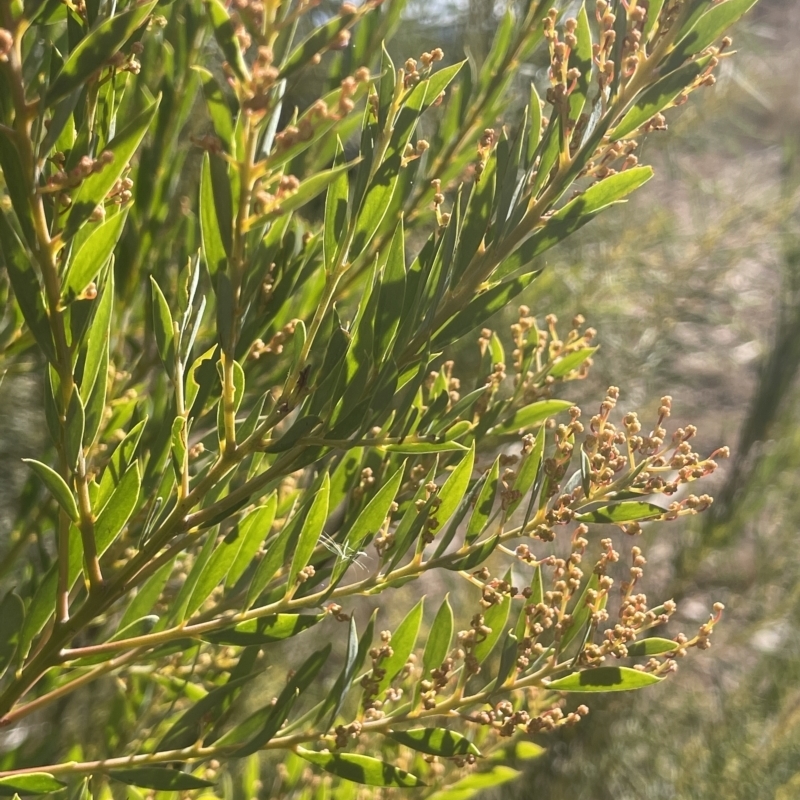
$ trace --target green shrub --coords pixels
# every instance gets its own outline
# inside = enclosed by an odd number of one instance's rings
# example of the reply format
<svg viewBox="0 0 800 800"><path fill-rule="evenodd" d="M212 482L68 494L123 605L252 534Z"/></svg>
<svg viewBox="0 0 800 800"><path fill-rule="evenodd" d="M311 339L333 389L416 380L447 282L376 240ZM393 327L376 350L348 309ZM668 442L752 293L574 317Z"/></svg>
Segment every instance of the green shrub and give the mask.
<svg viewBox="0 0 800 800"><path fill-rule="evenodd" d="M645 558L635 545L626 568L604 529L637 535L643 523L702 512L712 499L682 491L717 465L692 449L693 426L666 433L669 397L646 429L634 413L614 414L620 390L612 387L583 427L580 409L553 394L589 370L597 336L579 316L566 328L521 306L507 336L482 327L536 279L545 252L646 182L652 171L636 161L637 136L665 127L663 112L705 85L730 42L721 37L755 0L673 0L581 6L574 20L538 1L504 13L484 64L448 64L438 47L397 69L383 44L402 23L402 0L320 12L312 2L148 2L127 5L0 0L0 162L6 193L0 214L4 311L0 340L6 370L39 375L49 444L31 460L1 574L11 587L0 602L0 707L7 753L0 757L0 794L49 794L68 784L77 795L143 797L136 788L185 792L218 782L223 796L252 796L263 779L268 796L356 796L355 782L457 798L515 777L514 771L485 756L530 758L539 748L519 737L574 723L587 712L583 694L641 688L661 681L690 647L706 648L721 607L695 635L669 640L649 635L675 611L671 601L652 608L639 588ZM533 87L523 120L500 125L521 63L536 57L541 45L550 69L544 104ZM295 109L310 82L323 85L319 99ZM259 751L283 753L280 769Z"/></svg>

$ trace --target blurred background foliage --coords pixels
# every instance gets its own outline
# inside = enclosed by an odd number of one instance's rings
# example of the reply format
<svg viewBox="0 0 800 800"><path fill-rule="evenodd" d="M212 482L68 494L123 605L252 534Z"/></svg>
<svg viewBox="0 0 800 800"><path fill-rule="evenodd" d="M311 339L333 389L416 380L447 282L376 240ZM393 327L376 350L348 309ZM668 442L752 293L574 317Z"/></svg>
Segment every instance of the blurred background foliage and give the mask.
<svg viewBox="0 0 800 800"><path fill-rule="evenodd" d="M718 474L714 512L648 535L648 593L680 600L674 630L704 621L710 603L721 599L728 609L708 655L685 662L676 678L645 692L598 700L585 722L542 740L548 752L527 764L529 779L515 785L516 797L546 800L698 798L789 799L800 795L800 553L795 543L800 504L800 417L796 376L800 362L800 221L796 212L800 177L800 104L795 85L800 63L800 8L794 0L762 0L735 32L736 56L723 62L716 88L671 117L669 131L652 134L643 147L657 174L631 205L621 205L547 255L547 270L522 299L541 320L549 312L566 318L580 311L598 331L601 348L589 378L570 394L578 401L599 397L610 383L622 387L622 405L655 412L662 394L673 395L678 422L691 420L700 429L702 451L729 444L734 456ZM433 3L412 0L390 50L396 61L440 45L452 62L465 50L481 63L504 7L490 0L457 0ZM40 389L21 375L0 386L0 513L20 494L19 457L36 451L42 422L18 400ZM510 90L518 101L504 121L513 128L531 82L543 83L546 62L526 64ZM476 368L476 349L452 355L463 378ZM517 314L512 307L491 326L506 339ZM72 728L89 723L75 714L65 722Z"/></svg>
<svg viewBox="0 0 800 800"><path fill-rule="evenodd" d="M525 299L538 313L583 314L599 330L601 347L583 391L595 395L610 383L621 386L624 402L653 409L665 392L674 396L677 416L691 417L707 447L730 444L734 455L717 477L713 512L669 531L659 530L649 544L648 592L679 600L676 626L698 618L710 600L724 601L727 615L708 657L684 663L674 682L634 696L602 698L584 724L550 739L547 754L535 762L517 797L579 800L689 798L794 798L800 793L800 616L800 550L797 546L800 422L796 376L800 362L800 230L797 209L800 162L799 105L794 87L800 56L796 43L800 8L789 0L763 0L734 33L735 57L724 62L716 88L672 119L669 131L652 135L643 148L657 175L638 197L634 214L624 205L612 210L597 227L589 226L550 256L546 273Z"/></svg>

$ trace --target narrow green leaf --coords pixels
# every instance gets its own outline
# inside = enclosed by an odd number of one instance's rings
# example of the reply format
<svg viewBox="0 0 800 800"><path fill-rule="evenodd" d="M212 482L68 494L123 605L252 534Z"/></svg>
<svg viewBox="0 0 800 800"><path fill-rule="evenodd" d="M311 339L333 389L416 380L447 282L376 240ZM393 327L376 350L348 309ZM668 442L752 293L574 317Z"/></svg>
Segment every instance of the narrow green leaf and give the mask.
<svg viewBox="0 0 800 800"><path fill-rule="evenodd" d="M517 497L509 503L505 515L508 520L532 488L535 495L537 477L538 479L542 469L545 441L545 429L542 425L528 453L522 458L522 462L517 470L517 474L512 488ZM530 497L529 507L535 498ZM527 519L522 524L527 525Z"/></svg>
<svg viewBox="0 0 800 800"><path fill-rule="evenodd" d="M453 571L468 571L483 563L491 554L496 548L500 541L500 534L498 533L489 539L485 540L471 552L463 556L445 564L443 568Z"/></svg>
<svg viewBox="0 0 800 800"><path fill-rule="evenodd" d="M518 640L522 640L525 636L527 628L527 619L526 608L529 606L535 606L543 602L543 588L541 567L538 563L534 568L533 575L530 587L530 594L520 610L515 629L515 634Z"/></svg>
<svg viewBox="0 0 800 800"><path fill-rule="evenodd" d="M432 348L437 351L443 347L459 339L474 329L482 325L495 313L503 308L539 275L535 271L494 285L478 295L472 300L447 323L435 336L432 343Z"/></svg>
<svg viewBox="0 0 800 800"><path fill-rule="evenodd" d="M478 85L484 92L488 89L490 84L496 77L504 61L508 58L519 24L511 7L507 7L497 26L488 55L481 68Z"/></svg>
<svg viewBox="0 0 800 800"><path fill-rule="evenodd" d="M187 576L183 581L177 595L171 603L169 624L180 624L187 620L193 610L189 608L196 587L217 550L217 536L218 528L214 525L208 525L211 529L206 535L205 540L202 545Z"/></svg>
<svg viewBox="0 0 800 800"><path fill-rule="evenodd" d="M105 384L107 377L114 298L114 271L110 269L89 331L83 373L80 386L82 399L88 404L93 390L98 380L102 380Z"/></svg>
<svg viewBox="0 0 800 800"><path fill-rule="evenodd" d="M192 69L197 72L200 77L206 104L216 135L220 140L226 153L233 155L234 151L234 124L230 109L220 86L210 71L198 65L193 65Z"/></svg>
<svg viewBox="0 0 800 800"><path fill-rule="evenodd" d="M664 76L645 90L611 133L611 141L617 141L628 136L649 120L672 104L684 90L688 88L703 72L707 67L711 57L707 56L689 63Z"/></svg>
<svg viewBox="0 0 800 800"><path fill-rule="evenodd" d="M529 117L529 122L528 149L526 155L525 165L527 170L532 169L535 153L541 141L542 133L542 104L534 83L532 82L530 86Z"/></svg>
<svg viewBox="0 0 800 800"><path fill-rule="evenodd" d="M397 627L391 638L392 655L381 662L381 668L385 673L379 684L378 695L380 696L390 685L392 681L403 669L415 647L422 620L425 600L424 595L408 613Z"/></svg>
<svg viewBox="0 0 800 800"><path fill-rule="evenodd" d="M134 622L149 614L160 597L163 589L172 574L175 561L173 559L168 561L149 577L141 586L126 608L119 623L119 630L126 628Z"/></svg>
<svg viewBox="0 0 800 800"><path fill-rule="evenodd" d="M393 61L386 48L385 42L381 42L381 53L380 78L378 90L378 125L381 130L385 130L396 87L397 75L396 69Z"/></svg>
<svg viewBox="0 0 800 800"><path fill-rule="evenodd" d="M546 400L533 403L514 412L511 417L504 422L492 428L492 433L499 435L514 433L542 423L549 418L565 411L572 407L573 403L563 400Z"/></svg>
<svg viewBox="0 0 800 800"><path fill-rule="evenodd" d="M454 626L453 612L449 602L448 596L446 596L439 609L430 629L423 656L423 671L426 676L431 670L439 668L449 653Z"/></svg>
<svg viewBox="0 0 800 800"><path fill-rule="evenodd" d="M405 104L412 108L419 109L420 114L432 105L445 90L458 74L466 63L465 60L441 69L434 73L429 79L422 81L413 88Z"/></svg>
<svg viewBox="0 0 800 800"><path fill-rule="evenodd" d="M4 183L25 239L31 247L35 246L36 240L30 202L26 190L28 183L17 146L7 132L8 128L1 128L0 133L0 167L2 171Z"/></svg>
<svg viewBox="0 0 800 800"><path fill-rule="evenodd" d="M550 682L547 686L548 689L555 691L581 693L626 691L641 688L658 683L663 679L652 674L625 667L600 667L595 669L584 670Z"/></svg>
<svg viewBox="0 0 800 800"><path fill-rule="evenodd" d="M656 24L659 20L660 13L664 4L665 0L650 0L649 6L645 20L642 35L642 40L646 42L649 41L651 35L656 28ZM648 48L648 55L650 55L650 48Z"/></svg>
<svg viewBox="0 0 800 800"><path fill-rule="evenodd" d="M125 784L145 788L154 789L158 791L183 791L208 787L215 784L190 774L173 769L157 767L133 768L112 770L108 772L109 777Z"/></svg>
<svg viewBox="0 0 800 800"><path fill-rule="evenodd" d="M232 250L233 222L233 192L237 193L237 202L239 189L239 174L236 168L228 165L224 159L217 155L209 155L209 166L215 213L223 246L226 254L230 257Z"/></svg>
<svg viewBox="0 0 800 800"><path fill-rule="evenodd" d="M282 727L296 699L308 688L328 659L331 647L329 646L312 654L290 678L275 702L258 710L215 742L218 747L241 743L241 747L235 751L235 757L243 757L251 754L262 748Z"/></svg>
<svg viewBox="0 0 800 800"><path fill-rule="evenodd" d="M313 31L291 52L282 66L279 79L288 77L312 61L316 55L321 53L335 42L340 32L349 26L356 18L356 14L347 11L339 13L327 22Z"/></svg>
<svg viewBox="0 0 800 800"><path fill-rule="evenodd" d="M138 445L147 422L147 417L132 427L126 436L114 451L103 473L97 495L94 502L95 513L99 514L118 485L132 461L136 453Z"/></svg>
<svg viewBox="0 0 800 800"><path fill-rule="evenodd" d="M444 728L427 728L423 727L401 731L392 731L387 734L391 739L416 751L445 758L472 755L480 757L481 753L473 743L462 735Z"/></svg>
<svg viewBox="0 0 800 800"><path fill-rule="evenodd" d="M490 470L477 499L466 530L465 539L466 544L472 544L484 530L490 518L496 494L499 478L500 457L498 457Z"/></svg>
<svg viewBox="0 0 800 800"><path fill-rule="evenodd" d="M124 209L96 227L82 244L70 262L62 284L62 302L69 303L84 292L88 285L96 278L111 256L121 235L127 216L127 209Z"/></svg>
<svg viewBox="0 0 800 800"><path fill-rule="evenodd" d="M20 634L23 624L25 613L24 603L20 597L12 591L8 591L0 602L0 677L12 661L20 639Z"/></svg>
<svg viewBox="0 0 800 800"><path fill-rule="evenodd" d="M213 644L237 646L265 645L293 637L315 625L324 618L325 614L312 615L284 614L278 614L241 623L229 629L202 634L200 638Z"/></svg>
<svg viewBox="0 0 800 800"><path fill-rule="evenodd" d="M460 231L455 260L453 279L457 280L465 271L470 262L479 250L488 229L494 206L497 158L494 152L488 159L482 173L473 183L465 211L464 221Z"/></svg>
<svg viewBox="0 0 800 800"><path fill-rule="evenodd" d="M93 73L103 68L120 49L131 35L144 23L156 5L158 0L149 0L140 5L136 5L107 19L90 32L71 52L59 74L50 85L47 94L47 102L49 106L68 95L75 89L84 85Z"/></svg>
<svg viewBox="0 0 800 800"><path fill-rule="evenodd" d="M236 34L234 25L223 3L219 0L205 0L206 9L212 25L214 36L227 62L239 80L244 81L249 80L249 73Z"/></svg>
<svg viewBox="0 0 800 800"><path fill-rule="evenodd" d="M67 410L64 440L67 461L72 470L76 466L83 448L83 441L85 429L85 410L77 389L76 390L72 392Z"/></svg>
<svg viewBox="0 0 800 800"><path fill-rule="evenodd" d="M317 173L302 181L296 191L280 201L279 209L273 212L273 215L288 214L306 205L325 190L328 186L336 181L343 174L353 167L353 162L339 165Z"/></svg>
<svg viewBox="0 0 800 800"><path fill-rule="evenodd" d="M58 473L46 465L33 459L22 459L24 463L28 464L51 492L61 507L74 522L78 522L80 518L76 502L72 493L65 481Z"/></svg>
<svg viewBox="0 0 800 800"><path fill-rule="evenodd" d="M374 632L375 620L379 609L375 609L362 636L358 638L354 616L351 615L348 635L346 660L343 668L316 718L317 723L321 721L325 730L333 725L347 697L357 672L361 669L372 643Z"/></svg>
<svg viewBox="0 0 800 800"><path fill-rule="evenodd" d="M451 517L466 493L474 465L475 447L474 442L469 450L455 468L442 486L437 495L439 503L435 510L435 516L442 525Z"/></svg>
<svg viewBox="0 0 800 800"><path fill-rule="evenodd" d="M546 220L545 224L532 235L526 242L504 261L495 274L496 278L501 278L511 274L531 263L534 259L560 242L592 220L603 209L621 201L629 194L647 182L653 175L653 168L646 166L632 168L616 174L596 183L584 192L566 204Z"/></svg>
<svg viewBox="0 0 800 800"><path fill-rule="evenodd" d="M575 519L581 522L596 523L621 523L659 519L666 513L665 509L651 503L640 501L625 501L619 503L606 506L587 512L576 515Z"/></svg>
<svg viewBox="0 0 800 800"><path fill-rule="evenodd" d="M403 478L404 468L403 464L378 491L361 512L346 535L343 549L344 553L358 553L361 546L365 539L378 532L389 512ZM351 560L347 558L339 558L336 563L330 581L330 586L335 587L350 565Z"/></svg>
<svg viewBox="0 0 800 800"><path fill-rule="evenodd" d="M155 117L161 98L159 97L135 117L107 144L106 150L112 153L114 160L100 171L92 173L83 181L73 197L73 201L62 236L64 241L70 240L74 235L87 221L97 206L102 204L111 189L127 167Z"/></svg>
<svg viewBox="0 0 800 800"><path fill-rule="evenodd" d="M360 754L346 753L317 752L298 747L296 751L299 756L327 772L354 783L385 787L413 787L425 785L419 778L386 762Z"/></svg>
<svg viewBox="0 0 800 800"><path fill-rule="evenodd" d="M173 328L173 322L168 303L155 278L151 276L153 328L155 334L159 355L168 375L173 376L175 368L175 338Z"/></svg>
<svg viewBox="0 0 800 800"><path fill-rule="evenodd" d="M589 579L585 584L583 590L575 602L575 604L571 611L571 622L564 631L561 638L561 650L564 651L571 643L583 630L585 625L589 622L592 611L587 601L590 596L596 596L599 586L600 578L596 573L592 573Z"/></svg>
<svg viewBox="0 0 800 800"><path fill-rule="evenodd" d="M546 752L545 748L533 742L522 740L514 741L511 756L512 754L514 759L523 760L527 760L537 758L541 756Z"/></svg>
<svg viewBox="0 0 800 800"><path fill-rule="evenodd" d="M376 312L374 352L376 359L381 358L390 352L399 325L404 302L406 279L405 250L405 233L402 220L399 221L392 238L380 286L378 307Z"/></svg>
<svg viewBox="0 0 800 800"><path fill-rule="evenodd" d="M328 514L328 508L330 489L330 477L327 472L323 478L322 484L314 499L306 519L294 552L289 573L288 584L291 590L295 585L298 574L306 567L316 547L323 530Z"/></svg>
<svg viewBox="0 0 800 800"><path fill-rule="evenodd" d="M483 663L491 654L495 646L505 631L511 607L511 596L503 595L501 602L490 606L483 614L485 626L491 629L484 639L475 645L473 653L479 663Z"/></svg>
<svg viewBox="0 0 800 800"><path fill-rule="evenodd" d="M101 556L117 537L124 527L137 505L141 486L141 478L138 463L134 463L127 470L96 521L94 529L98 552Z"/></svg>
<svg viewBox="0 0 800 800"><path fill-rule="evenodd" d="M519 656L519 641L514 632L508 630L504 639L497 676L495 682L495 686L499 688L503 687L509 679L516 676L518 656Z"/></svg>
<svg viewBox="0 0 800 800"><path fill-rule="evenodd" d="M591 29L585 3L584 1L577 16L578 23L575 33L577 40L576 46L571 50L568 65L569 70L577 69L580 74L569 96L569 111L570 119L573 123L577 121L584 107L587 95L592 81L593 58Z"/></svg>
<svg viewBox="0 0 800 800"><path fill-rule="evenodd" d="M536 152L538 160L531 190L531 197L538 197L541 191L547 184L553 169L557 161L561 146L562 130L562 116L553 114L549 121Z"/></svg>
<svg viewBox="0 0 800 800"><path fill-rule="evenodd" d="M159 617L155 615L147 615L130 623L123 628L121 628L106 642L116 642L145 635L152 632L159 620ZM88 666L104 662L113 658L118 653L112 652L108 652L80 658L72 662L71 666L78 667Z"/></svg>
<svg viewBox="0 0 800 800"><path fill-rule="evenodd" d="M455 441L443 441L441 442L408 442L400 444L392 444L380 446L382 450L389 452L410 455L439 453L452 452L466 452L469 448Z"/></svg>
<svg viewBox="0 0 800 800"><path fill-rule="evenodd" d="M277 496L273 493L269 497L264 505L256 509L239 522L237 526L240 543L240 548L228 572L226 586L231 587L238 581L252 562L262 543L270 533L275 517L277 506Z"/></svg>
<svg viewBox="0 0 800 800"><path fill-rule="evenodd" d="M242 746L232 754L238 758L250 755L263 747L269 740L273 738L285 721L297 697L297 692L294 688L287 690L287 686L274 704L270 704L257 710L234 728L218 739L215 744L222 747L230 747L237 744Z"/></svg>
<svg viewBox="0 0 800 800"><path fill-rule="evenodd" d="M688 58L700 52L711 45L721 37L743 16L754 6L757 0L727 0L713 6L698 19L696 23L678 43L669 55L661 73L665 74L679 67Z"/></svg>
<svg viewBox="0 0 800 800"><path fill-rule="evenodd" d="M285 522L278 535L270 540L263 558L259 562L252 579L246 599L245 607L249 608L274 577L278 570L291 562L296 544L308 513L309 503L313 502L314 492L305 494L305 504ZM289 513L289 509L278 508L277 515L282 516Z"/></svg>
<svg viewBox="0 0 800 800"><path fill-rule="evenodd" d="M18 304L27 325L43 353L53 364L56 360L55 348L43 294L37 275L25 249L8 221L4 212L0 208L0 252Z"/></svg>
<svg viewBox="0 0 800 800"><path fill-rule="evenodd" d="M232 703L244 686L255 678L255 673L230 679L228 682L213 690L186 710L169 729L156 748L155 752L183 748L196 744L201 739L204 726L214 722Z"/></svg>
<svg viewBox="0 0 800 800"><path fill-rule="evenodd" d="M436 792L429 796L428 800L467 800L485 789L490 789L516 779L522 773L507 766L496 766L487 772L477 772L470 774L447 787Z"/></svg>
<svg viewBox="0 0 800 800"><path fill-rule="evenodd" d="M34 772L0 778L0 796L12 796L18 793L24 795L43 795L58 791L64 788L66 784L58 780L51 774L44 772Z"/></svg>
<svg viewBox="0 0 800 800"><path fill-rule="evenodd" d="M598 347L586 347L568 354L558 359L547 374L555 378L560 378L565 376L577 369L597 351Z"/></svg>
<svg viewBox="0 0 800 800"><path fill-rule="evenodd" d="M680 647L675 641L657 637L651 637L626 645L628 657L653 656L674 652Z"/></svg>
<svg viewBox="0 0 800 800"><path fill-rule="evenodd" d="M347 225L348 217L349 180L347 171L343 171L336 174L333 180L329 185L327 191L325 205L323 233L323 260L325 267L330 272L334 267ZM344 151L341 141L337 140L337 148L333 166L338 166L344 162Z"/></svg>
<svg viewBox="0 0 800 800"><path fill-rule="evenodd" d="M377 533L389 513L393 501L402 482L405 465L401 465L378 491L359 515L348 532L345 544L352 549L358 549L367 536Z"/></svg>
<svg viewBox="0 0 800 800"><path fill-rule="evenodd" d="M185 618L191 617L206 601L211 595L214 590L225 578L229 569L239 550L238 542L229 542L224 539L215 548L208 561L198 576L184 611Z"/></svg>

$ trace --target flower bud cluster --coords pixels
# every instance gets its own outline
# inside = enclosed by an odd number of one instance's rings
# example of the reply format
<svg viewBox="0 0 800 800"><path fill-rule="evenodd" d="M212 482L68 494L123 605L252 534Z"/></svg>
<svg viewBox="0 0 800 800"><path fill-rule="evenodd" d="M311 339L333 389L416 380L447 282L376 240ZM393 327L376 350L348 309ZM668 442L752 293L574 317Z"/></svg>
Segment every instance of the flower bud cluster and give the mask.
<svg viewBox="0 0 800 800"><path fill-rule="evenodd" d="M556 706L546 711L530 720L526 727L527 732L530 734L545 732L551 732L562 726L571 726L577 724L581 719L589 714L589 708L583 704L578 706L574 712L564 713L560 706Z"/></svg>
<svg viewBox="0 0 800 800"><path fill-rule="evenodd" d="M107 63L117 72L128 72L134 75L138 75L141 70L141 63L136 57L142 53L144 48L142 42L134 42L131 46L129 54L119 51L114 53Z"/></svg>
<svg viewBox="0 0 800 800"><path fill-rule="evenodd" d="M6 62L8 59L8 55L11 51L14 44L14 40L11 32L3 28L0 28L0 62Z"/></svg>
<svg viewBox="0 0 800 800"><path fill-rule="evenodd" d="M475 180L479 182L487 162L496 143L496 135L494 129L486 128L478 142L477 151L477 161L474 167Z"/></svg>
<svg viewBox="0 0 800 800"><path fill-rule="evenodd" d="M362 706L369 718L376 719L385 715L381 709L383 704L377 697L381 682L386 675L386 670L381 667L382 662L392 656L394 651L391 646L391 631L385 630L380 633L381 645L370 649L369 654L372 661L372 669L365 674L361 681L361 685L364 690L362 701ZM397 692L393 692L392 698L397 697Z"/></svg>
<svg viewBox="0 0 800 800"><path fill-rule="evenodd" d="M338 121L352 111L355 106L354 96L358 89L359 84L367 83L370 79L369 68L361 67L351 76L344 78L341 82L338 100L335 107L330 107L324 100L320 99L315 102L304 112L295 125L288 125L275 136L275 147L278 152L284 152L298 144L311 141L315 136L319 127L328 123Z"/></svg>
<svg viewBox="0 0 800 800"><path fill-rule="evenodd" d="M445 688L453 675L456 662L456 658L449 654L444 660L441 665L430 670L430 678L424 679L419 682L421 702L424 709L428 710L436 707L436 696L439 691ZM463 651L459 651L455 654L461 656Z"/></svg>
<svg viewBox="0 0 800 800"><path fill-rule="evenodd" d="M249 354L250 357L257 360L263 355L270 354L279 354L283 352L284 345L288 338L294 334L297 324L300 320L294 319L288 323L280 330L273 335L267 344L260 338L255 340L250 349Z"/></svg>
<svg viewBox="0 0 800 800"><path fill-rule="evenodd" d="M432 66L435 62L440 61L445 57L442 49L437 47L430 52L424 52L420 57L419 61L413 58L409 58L405 61L403 75L403 84L406 89L414 86L426 75L430 72Z"/></svg>
<svg viewBox="0 0 800 800"><path fill-rule="evenodd" d="M584 329L585 319L581 314L573 318L572 326L563 339L557 331L558 319L553 313L545 317L546 329L540 329L526 305L519 307L519 319L510 326L514 348L512 355L514 359L515 387L522 383L522 396L526 404L548 396L557 382L586 379L593 363L589 354L577 367L562 375L555 377L550 373L558 361L577 352L591 348L597 331L590 327Z"/></svg>
<svg viewBox="0 0 800 800"><path fill-rule="evenodd" d="M551 85L548 89L546 95L547 102L558 107L562 106L576 86L582 72L575 67L569 67L570 56L578 44L576 32L578 25L577 20L573 18L567 19L564 25L563 39L559 39L559 34L555 26L558 14L557 9L551 9L543 21L544 35L549 44L550 58L549 76Z"/></svg>
<svg viewBox="0 0 800 800"><path fill-rule="evenodd" d="M281 213L281 202L296 193L300 186L300 181L295 175L283 175L278 179L277 186L270 186L271 191L261 188L257 189L254 194L256 205L260 214L277 214Z"/></svg>
<svg viewBox="0 0 800 800"><path fill-rule="evenodd" d="M89 175L99 173L108 165L114 161L114 154L110 151L103 151L96 159L86 155L81 157L76 165L68 171L64 170L65 159L63 153L54 154L53 161L58 168L47 180L47 192L61 192L78 187Z"/></svg>

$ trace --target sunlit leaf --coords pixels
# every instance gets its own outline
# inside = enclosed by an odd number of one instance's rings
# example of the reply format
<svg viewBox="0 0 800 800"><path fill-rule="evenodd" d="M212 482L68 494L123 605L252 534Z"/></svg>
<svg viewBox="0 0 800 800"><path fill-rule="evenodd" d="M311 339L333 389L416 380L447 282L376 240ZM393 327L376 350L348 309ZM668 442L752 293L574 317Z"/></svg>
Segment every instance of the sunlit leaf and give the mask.
<svg viewBox="0 0 800 800"><path fill-rule="evenodd" d="M578 693L626 691L641 688L658 683L663 679L655 675L625 667L599 667L595 669L584 670L550 682L546 688L556 691Z"/></svg>
<svg viewBox="0 0 800 800"><path fill-rule="evenodd" d="M67 785L46 772L32 772L14 776L0 777L0 796L12 796L16 794L27 795L43 795L58 791Z"/></svg>
<svg viewBox="0 0 800 800"><path fill-rule="evenodd" d="M659 519L666 513L665 509L654 504L641 501L625 501L618 503L601 507L591 511L577 514L575 518L580 522L599 523L621 523Z"/></svg>
<svg viewBox="0 0 800 800"><path fill-rule="evenodd" d="M246 65L236 34L234 24L227 12L226 7L220 0L205 0L205 5L212 27L215 38L228 64L238 79L244 81L249 77L249 71Z"/></svg>
<svg viewBox="0 0 800 800"><path fill-rule="evenodd" d="M191 774L168 768L154 767L141 767L137 768L117 769L108 772L110 777L125 784L162 791L181 791L202 788L215 785L211 782L201 779Z"/></svg>
<svg viewBox="0 0 800 800"><path fill-rule="evenodd" d="M68 95L74 89L84 84L89 77L109 61L137 28L143 24L157 4L157 0L149 0L139 5L135 5L120 13L113 15L88 34L71 52L59 74L49 87L47 94L47 102L51 105Z"/></svg>
<svg viewBox="0 0 800 800"><path fill-rule="evenodd" d="M279 614L246 621L228 629L206 633L201 635L204 640L216 644L242 646L268 644L290 638L302 632L315 625L324 618L325 614Z"/></svg>
<svg viewBox="0 0 800 800"><path fill-rule="evenodd" d="M401 731L392 731L387 735L395 741L419 752L446 758L469 755L480 756L480 751L471 741L462 735L444 728L417 728Z"/></svg>
<svg viewBox="0 0 800 800"><path fill-rule="evenodd" d="M679 647L678 643L672 640L656 637L650 637L626 645L627 653L629 657L652 656L675 652Z"/></svg>
<svg viewBox="0 0 800 800"><path fill-rule="evenodd" d="M113 160L99 171L92 173L84 179L74 195L62 236L65 241L69 240L89 219L97 207L103 203L108 193L125 170L148 130L157 112L161 100L160 96L130 121L107 145L105 149L112 154Z"/></svg>
<svg viewBox="0 0 800 800"><path fill-rule="evenodd" d="M23 623L25 611L22 599L12 591L8 591L0 602L0 677L12 660L18 644Z"/></svg>
<svg viewBox="0 0 800 800"><path fill-rule="evenodd" d="M62 301L68 303L81 294L96 277L110 257L120 237L127 218L127 210L123 210L96 227L82 244L72 259L62 284Z"/></svg>
<svg viewBox="0 0 800 800"><path fill-rule="evenodd" d="M393 765L368 756L345 752L339 753L317 752L298 747L296 751L303 759L338 777L357 783L385 787L413 787L425 785L419 778Z"/></svg>
<svg viewBox="0 0 800 800"><path fill-rule="evenodd" d="M492 433L502 435L525 429L544 422L549 418L565 411L572 407L573 403L563 400L544 400L533 403L518 410L512 414L510 418L492 429Z"/></svg>
<svg viewBox="0 0 800 800"><path fill-rule="evenodd" d="M431 670L439 668L446 658L450 648L454 627L453 611L447 595L440 607L432 624L427 640L423 656L423 669L426 674Z"/></svg>
<svg viewBox="0 0 800 800"><path fill-rule="evenodd" d="M80 519L76 501L70 489L62 477L52 469L46 465L33 459L23 459L31 468L48 488L51 492L59 504L71 519L76 522Z"/></svg>

